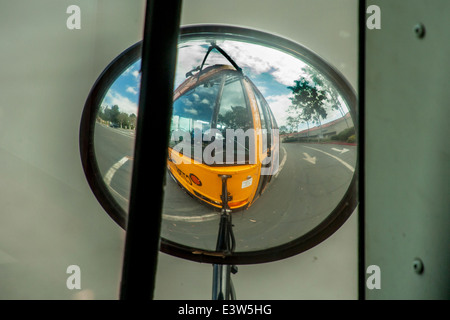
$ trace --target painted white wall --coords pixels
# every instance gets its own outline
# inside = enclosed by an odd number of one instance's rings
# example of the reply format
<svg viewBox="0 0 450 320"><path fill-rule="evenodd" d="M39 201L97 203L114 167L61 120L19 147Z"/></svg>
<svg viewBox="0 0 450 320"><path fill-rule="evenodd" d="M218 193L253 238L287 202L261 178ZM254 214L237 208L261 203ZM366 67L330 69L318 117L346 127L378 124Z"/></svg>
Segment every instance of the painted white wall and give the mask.
<svg viewBox="0 0 450 320"><path fill-rule="evenodd" d="M123 233L102 210L89 188L81 165L78 140L81 115L89 91L98 76L111 60L142 37L143 13L143 1L130 2L105 0L92 1L88 0L67 1L51 0L33 1L1 1L0 9L0 162L0 299L70 299L77 297L116 299L122 257ZM82 293L68 290L66 286L66 268L73 263L81 267ZM68 30L66 26L67 15L66 8L75 3L81 8L81 30Z"/></svg>
<svg viewBox="0 0 450 320"><path fill-rule="evenodd" d="M15 0L0 4L0 175L0 299L72 299L76 298L117 299L124 237L123 232L102 209L91 192L81 166L78 141L80 120L85 101L91 87L101 72L114 57L142 38L144 1L94 0L45 0L37 1ZM319 1L260 0L256 1L215 1L186 0L183 5L182 24L207 23L224 23L250 27L274 33L298 42L313 50L339 69L356 89L357 77L357 0ZM357 221L355 213L334 235L316 247L298 256L276 262L250 266L241 266L234 282L239 299L357 299ZM160 254L155 299L211 299L212 267ZM80 265L82 275L81 290L70 291L66 287L66 268L73 264ZM67 7L76 3L81 9L81 30L66 29Z"/></svg>

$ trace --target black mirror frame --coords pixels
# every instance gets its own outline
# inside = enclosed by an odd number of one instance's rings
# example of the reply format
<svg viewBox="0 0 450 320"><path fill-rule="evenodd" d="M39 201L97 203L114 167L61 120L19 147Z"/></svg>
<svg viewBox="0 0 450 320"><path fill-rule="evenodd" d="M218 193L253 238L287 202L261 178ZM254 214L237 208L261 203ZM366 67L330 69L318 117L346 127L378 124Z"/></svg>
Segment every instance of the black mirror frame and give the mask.
<svg viewBox="0 0 450 320"><path fill-rule="evenodd" d="M317 226L305 234L290 242L270 248L251 252L235 252L230 255L221 255L216 252L193 248L162 238L160 244L160 251L178 257L197 262L215 264L255 264L275 261L290 257L303 252L317 245L329 237L345 223L358 205L358 180L359 166L357 158L354 174L346 193L334 210ZM101 175L96 161L94 143L94 131L97 109L112 84L124 71L141 57L142 42L138 42L123 52L106 67L93 86L86 101L81 119L79 141L81 159L86 178L95 196L103 208L114 221L122 228L126 230L127 214L110 193ZM194 25L180 27L180 40L184 41L196 38L211 39L223 38L244 41L262 45L273 48L298 57L315 68L333 83L343 98L348 104L350 113L359 139L359 131L357 109L357 99L354 90L344 77L319 56L307 48L289 40L264 32L245 28L226 25Z"/></svg>
<svg viewBox="0 0 450 320"><path fill-rule="evenodd" d="M101 174L96 160L94 144L94 134L96 118L98 110L97 108L101 103L110 87L114 82L124 71L141 57L142 47L142 41L139 41L116 57L104 70L93 86L86 101L81 120L80 128L79 143L82 165L89 184L95 196L103 208L114 221L122 228L126 230L127 220L127 214L117 202L108 190Z"/></svg>

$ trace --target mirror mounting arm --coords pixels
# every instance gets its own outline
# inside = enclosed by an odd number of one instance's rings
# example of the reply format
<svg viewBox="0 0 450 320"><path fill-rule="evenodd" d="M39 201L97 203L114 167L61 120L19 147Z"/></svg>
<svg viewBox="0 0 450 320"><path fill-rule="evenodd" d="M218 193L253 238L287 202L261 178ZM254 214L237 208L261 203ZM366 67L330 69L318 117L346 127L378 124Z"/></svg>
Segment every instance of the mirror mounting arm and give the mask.
<svg viewBox="0 0 450 320"><path fill-rule="evenodd" d="M218 236L216 247L216 251L225 253L226 254L231 254L235 249L235 241L232 228L233 228L231 217L231 211L228 204L227 180L233 176L227 175L219 175L222 181L222 193L221 197L222 201L222 206ZM231 277L231 273L235 274L238 271L236 266L214 264L213 273L213 294L212 296L213 300L235 300L235 292Z"/></svg>
<svg viewBox="0 0 450 320"><path fill-rule="evenodd" d="M212 43L207 52L204 58L200 67L200 71L202 70L208 56L210 52L214 49L215 49L225 57L233 66L242 76L243 74L242 68L240 68L232 58L221 48L214 43Z"/></svg>
<svg viewBox="0 0 450 320"><path fill-rule="evenodd" d="M216 246L216 251L223 251L228 253L232 253L234 251L235 247L234 235L232 229L231 215L231 211L228 205L228 201L227 180L232 177L229 175L219 175L222 181L222 193L221 198L222 202L222 206L220 222L218 238Z"/></svg>

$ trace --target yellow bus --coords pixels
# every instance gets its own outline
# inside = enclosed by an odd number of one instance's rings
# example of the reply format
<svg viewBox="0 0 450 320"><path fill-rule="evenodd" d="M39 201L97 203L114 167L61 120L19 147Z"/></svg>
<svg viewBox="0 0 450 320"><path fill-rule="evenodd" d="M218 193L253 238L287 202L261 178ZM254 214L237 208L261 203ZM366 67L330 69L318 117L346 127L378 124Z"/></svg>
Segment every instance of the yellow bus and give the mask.
<svg viewBox="0 0 450 320"><path fill-rule="evenodd" d="M266 100L250 79L243 74L241 69L235 65L214 65L201 70L195 74L189 73L186 80L174 91L172 119L167 163L170 175L189 195L217 209L226 209L232 212L250 207L263 192L278 168L278 152L279 148L278 127L274 116ZM223 183L226 183L227 197L223 198Z"/></svg>

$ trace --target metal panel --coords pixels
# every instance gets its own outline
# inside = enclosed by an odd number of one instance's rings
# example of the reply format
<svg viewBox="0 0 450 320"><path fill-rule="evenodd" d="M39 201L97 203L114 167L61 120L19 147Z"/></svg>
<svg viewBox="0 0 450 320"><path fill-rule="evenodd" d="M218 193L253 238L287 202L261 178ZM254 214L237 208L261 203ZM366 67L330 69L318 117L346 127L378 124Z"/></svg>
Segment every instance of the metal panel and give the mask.
<svg viewBox="0 0 450 320"><path fill-rule="evenodd" d="M365 216L366 266L379 265L381 273L381 289L366 289L366 299L446 299L450 297L450 232L450 144L448 140L450 133L449 83L450 53L450 22L448 18L450 3L446 0L385 1L367 1L367 6L374 4L381 9L381 29L366 30L366 41L365 160L366 178L365 193ZM422 274L414 269L414 262L418 257L423 262L424 268ZM425 33L421 34L419 24L424 25Z"/></svg>

